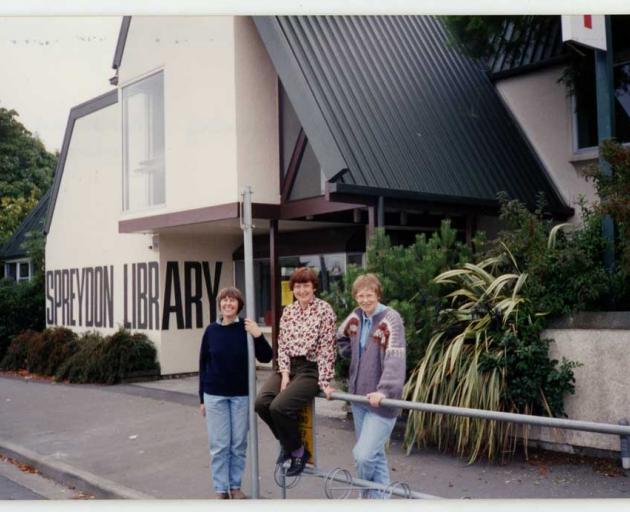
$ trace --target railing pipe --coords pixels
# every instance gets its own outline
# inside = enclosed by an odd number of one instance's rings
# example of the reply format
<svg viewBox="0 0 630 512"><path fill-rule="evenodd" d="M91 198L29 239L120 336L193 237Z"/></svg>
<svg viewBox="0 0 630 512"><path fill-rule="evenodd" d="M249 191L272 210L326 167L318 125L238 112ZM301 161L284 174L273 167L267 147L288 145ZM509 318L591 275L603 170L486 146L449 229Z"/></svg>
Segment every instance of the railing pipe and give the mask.
<svg viewBox="0 0 630 512"><path fill-rule="evenodd" d="M459 407L391 399L383 399L380 406L408 409L433 413L446 414L491 420L508 422L545 427L567 429L614 435L630 435L630 426L619 425L578 420L537 416ZM365 404L369 403L365 396L336 391L331 394L331 398L352 402Z"/></svg>

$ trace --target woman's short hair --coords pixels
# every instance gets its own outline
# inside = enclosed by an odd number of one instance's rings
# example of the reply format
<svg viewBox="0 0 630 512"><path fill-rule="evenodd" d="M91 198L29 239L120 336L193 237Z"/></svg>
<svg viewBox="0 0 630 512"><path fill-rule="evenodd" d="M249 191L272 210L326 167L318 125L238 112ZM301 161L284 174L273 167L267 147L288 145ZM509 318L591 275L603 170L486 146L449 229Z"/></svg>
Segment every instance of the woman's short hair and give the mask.
<svg viewBox="0 0 630 512"><path fill-rule="evenodd" d="M382 294L382 287L380 282L378 278L375 274L371 273L367 273L356 278L352 286L352 293L353 299L357 294L360 290L367 288L375 292L379 299L381 298Z"/></svg>
<svg viewBox="0 0 630 512"><path fill-rule="evenodd" d="M231 298L237 300L238 304L238 309L237 314L240 313L244 305L244 301L241 292L235 287L226 287L221 289L218 293L217 298L217 302L220 306L220 302L225 298Z"/></svg>
<svg viewBox="0 0 630 512"><path fill-rule="evenodd" d="M318 287L318 280L317 276L313 270L309 268L305 267L300 267L293 272L290 277L289 284L290 290L293 291L294 285L297 283L304 283L311 282L315 291Z"/></svg>

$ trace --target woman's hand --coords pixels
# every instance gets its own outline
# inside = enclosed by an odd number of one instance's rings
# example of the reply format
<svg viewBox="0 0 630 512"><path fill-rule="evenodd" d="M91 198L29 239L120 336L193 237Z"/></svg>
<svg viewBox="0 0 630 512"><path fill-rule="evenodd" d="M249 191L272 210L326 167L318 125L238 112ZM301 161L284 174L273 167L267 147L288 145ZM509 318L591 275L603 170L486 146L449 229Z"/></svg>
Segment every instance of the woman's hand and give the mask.
<svg viewBox="0 0 630 512"><path fill-rule="evenodd" d="M337 389L333 387L329 385L330 386L327 386L322 390L325 395L327 400L331 400L332 399L331 394L332 393Z"/></svg>
<svg viewBox="0 0 630 512"><path fill-rule="evenodd" d="M285 390L288 385L290 381L289 372L282 372L281 384L280 389L281 392Z"/></svg>
<svg viewBox="0 0 630 512"><path fill-rule="evenodd" d="M379 407L380 405L381 400L385 398L384 394L380 392L371 392L366 395L369 401L369 404L374 407Z"/></svg>
<svg viewBox="0 0 630 512"><path fill-rule="evenodd" d="M255 338L259 337L262 333L261 329L259 327L256 322L255 322L250 319L246 318L244 321L245 326L245 330Z"/></svg>
<svg viewBox="0 0 630 512"><path fill-rule="evenodd" d="M200 405L200 412L203 417L207 416L206 415L205 405L203 403L201 404Z"/></svg>

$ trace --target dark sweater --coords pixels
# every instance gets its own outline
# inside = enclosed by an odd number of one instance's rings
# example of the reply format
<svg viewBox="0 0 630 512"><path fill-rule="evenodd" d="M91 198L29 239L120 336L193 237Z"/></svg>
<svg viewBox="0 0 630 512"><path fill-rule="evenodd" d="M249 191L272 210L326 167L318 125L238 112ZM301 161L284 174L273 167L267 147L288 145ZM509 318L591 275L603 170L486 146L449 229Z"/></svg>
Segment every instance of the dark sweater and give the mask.
<svg viewBox="0 0 630 512"><path fill-rule="evenodd" d="M218 322L211 323L206 329L202 338L199 361L199 394L200 402L203 403L203 394L223 396L241 396L248 395L248 362L247 335L242 319L224 326ZM254 338L255 356L259 362L270 362L273 355L272 350L262 333L260 337Z"/></svg>

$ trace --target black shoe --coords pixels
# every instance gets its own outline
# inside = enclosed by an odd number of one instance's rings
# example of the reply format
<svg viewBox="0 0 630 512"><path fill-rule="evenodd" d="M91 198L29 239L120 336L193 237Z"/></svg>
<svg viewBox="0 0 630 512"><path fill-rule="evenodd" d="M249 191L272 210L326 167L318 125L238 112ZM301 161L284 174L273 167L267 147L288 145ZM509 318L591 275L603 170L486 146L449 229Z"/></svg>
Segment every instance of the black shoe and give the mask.
<svg viewBox="0 0 630 512"><path fill-rule="evenodd" d="M291 458L290 453L287 453L281 446L280 451L280 452L276 460L276 465L281 465Z"/></svg>
<svg viewBox="0 0 630 512"><path fill-rule="evenodd" d="M297 476L302 473L306 464L310 457L310 454L306 448L305 448L302 456L296 457L291 456L291 464L289 468L286 473L286 476L291 477Z"/></svg>

